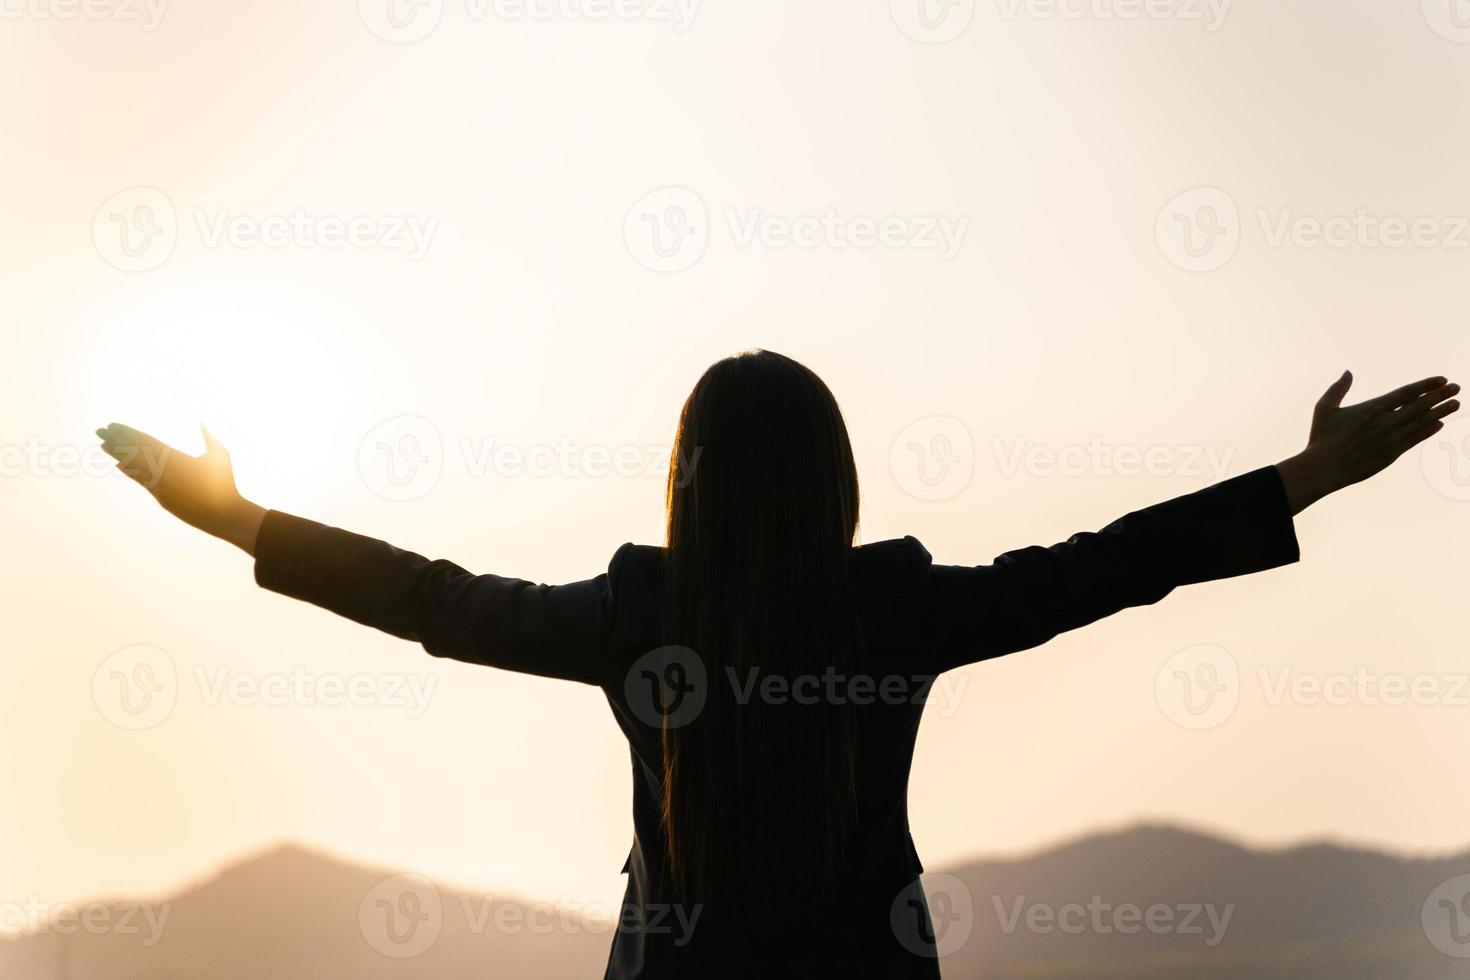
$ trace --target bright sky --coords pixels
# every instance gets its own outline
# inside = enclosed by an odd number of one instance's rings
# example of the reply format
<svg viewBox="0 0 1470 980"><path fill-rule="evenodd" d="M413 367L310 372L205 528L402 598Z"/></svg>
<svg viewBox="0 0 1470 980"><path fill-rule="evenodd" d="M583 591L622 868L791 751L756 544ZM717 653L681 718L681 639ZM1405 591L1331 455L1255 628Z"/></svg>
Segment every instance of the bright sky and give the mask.
<svg viewBox="0 0 1470 980"><path fill-rule="evenodd" d="M610 903L631 832L627 753L598 691L434 661L409 645L257 589L242 555L176 523L118 475L74 472L96 425L122 420L196 451L201 418L232 448L242 489L255 500L486 571L558 582L596 575L622 541L658 542L664 453L681 399L708 362L751 345L789 352L822 374L845 407L863 474L865 540L917 534L941 562L980 563L1009 548L1056 541L1151 502L1284 458L1303 444L1312 400L1347 366L1359 376L1351 401L1430 374L1469 375L1464 101L1470 37L1435 6L1344 0L1228 7L1225 22L1104 19L1112 3L1071 3L1074 20L1006 0L958 4L927 28L905 0L815 4L706 0L684 21L550 18L448 0L432 33L399 45L377 5L175 1L157 24L49 16L60 8L35 0L0 22L0 212L6 355L0 362L0 517L8 632L0 689L12 805L0 809L0 896L48 901L159 890L283 837L480 887ZM1378 480L1321 504L1298 521L1304 563L1256 578L1198 587L1029 653L957 673L954 710L926 716L911 791L912 823L925 864L1025 849L1142 818L1176 820L1271 844L1326 836L1421 853L1466 846L1464 555L1470 542L1470 430L1464 423ZM1173 688L1180 676L1222 683L1229 716L1194 714ZM161 689L167 716L129 715L122 681ZM298 683L366 690L368 704L328 704ZM517 471L514 452L554 461L549 472ZM588 472L621 450L622 475Z"/></svg>

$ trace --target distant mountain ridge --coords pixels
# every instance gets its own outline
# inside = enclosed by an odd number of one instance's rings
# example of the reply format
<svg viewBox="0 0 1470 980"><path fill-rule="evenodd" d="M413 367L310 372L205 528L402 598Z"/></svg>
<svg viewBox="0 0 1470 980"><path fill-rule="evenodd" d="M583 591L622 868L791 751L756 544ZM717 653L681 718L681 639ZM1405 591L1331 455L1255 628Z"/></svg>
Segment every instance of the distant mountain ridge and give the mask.
<svg viewBox="0 0 1470 980"><path fill-rule="evenodd" d="M1425 923L1426 904L1446 882L1470 872L1470 851L1446 858L1402 858L1363 848L1323 843L1262 851L1171 826L1142 826L1115 833L1095 835L1019 859L972 861L946 871L963 883L974 906L970 938L945 960L946 976L988 978L1210 978L1378 980L1445 980L1470 976L1470 960L1452 956L1433 945ZM1118 929L1117 912L1126 905L1158 910L1157 932L1144 923L1130 935ZM1056 912L1068 905L1084 907L1071 913L1067 932L1038 914L1033 928L1015 913L1035 907ZM1470 936L1462 943L1450 942L1451 951L1470 958ZM1461 926L1470 934L1470 917ZM1101 906L1098 917L1088 905Z"/></svg>
<svg viewBox="0 0 1470 980"><path fill-rule="evenodd" d="M1150 825L1082 838L1021 858L971 861L925 877L948 980L1104 980L1108 978L1250 980L1446 980L1470 976L1470 898L1464 904L1467 921L1434 918L1459 914L1445 884L1470 873L1470 852L1448 858L1412 859L1328 843L1262 851L1175 827ZM56 931L0 941L0 979L140 978L495 977L546 980L602 976L613 925L607 917L531 899L470 893L396 871L360 866L294 844L246 857L159 903L96 902Z"/></svg>

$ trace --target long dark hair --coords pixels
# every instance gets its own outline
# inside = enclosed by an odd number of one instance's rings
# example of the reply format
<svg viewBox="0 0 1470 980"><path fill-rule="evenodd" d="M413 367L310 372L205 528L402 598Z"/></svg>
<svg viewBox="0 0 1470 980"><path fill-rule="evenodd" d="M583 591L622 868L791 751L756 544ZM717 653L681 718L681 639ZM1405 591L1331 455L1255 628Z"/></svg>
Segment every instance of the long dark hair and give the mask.
<svg viewBox="0 0 1470 980"><path fill-rule="evenodd" d="M862 669L863 647L848 565L858 522L858 482L851 446L838 404L825 384L808 368L781 354L758 350L723 359L706 370L683 405L669 473L664 641L691 649L703 665L709 688L707 702L695 721L663 730L663 819L671 875L687 900L717 904L728 923L770 934L803 924L827 904L855 822L857 718L847 699L761 697L764 678L850 678Z"/></svg>

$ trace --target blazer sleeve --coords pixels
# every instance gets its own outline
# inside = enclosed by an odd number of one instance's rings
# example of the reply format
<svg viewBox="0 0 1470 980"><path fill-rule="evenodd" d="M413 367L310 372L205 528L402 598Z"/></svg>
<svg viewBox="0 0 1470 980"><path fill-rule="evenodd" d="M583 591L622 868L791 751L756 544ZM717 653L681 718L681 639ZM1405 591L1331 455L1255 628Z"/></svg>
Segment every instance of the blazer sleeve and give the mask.
<svg viewBox="0 0 1470 980"><path fill-rule="evenodd" d="M1126 608L1155 603L1179 586L1262 571L1297 561L1300 555L1291 512L1279 473L1272 465L1125 516L1094 533L1081 533L1053 547L1031 547L1004 554L980 567L933 565L921 545L919 575L926 606L922 619L926 631L921 647L934 673L1040 645L1058 634L1084 626Z"/></svg>
<svg viewBox="0 0 1470 980"><path fill-rule="evenodd" d="M430 560L387 543L277 511L269 511L261 526L255 551L255 580L263 588L311 603L355 621L421 644L432 655L525 673L592 684L600 683L612 613L611 580L630 546L620 547L606 573L585 581L554 586L494 575L475 575L448 561Z"/></svg>

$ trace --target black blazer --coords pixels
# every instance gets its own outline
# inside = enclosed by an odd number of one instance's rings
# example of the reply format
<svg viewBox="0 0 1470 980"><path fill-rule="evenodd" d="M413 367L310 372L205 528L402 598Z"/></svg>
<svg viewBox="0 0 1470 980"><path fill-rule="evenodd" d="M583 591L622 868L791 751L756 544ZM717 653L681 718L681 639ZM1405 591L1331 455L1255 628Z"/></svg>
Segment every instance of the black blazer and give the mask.
<svg viewBox="0 0 1470 980"><path fill-rule="evenodd" d="M1154 603L1178 586L1264 570L1298 560L1299 553L1285 490L1273 466L1125 516L1096 533L1080 533L1061 545L1014 550L981 567L937 565L914 537L861 546L852 553L869 672L890 691L860 708L859 827L837 906L825 911L817 931L756 950L722 928L717 908L683 908L666 883L658 811L661 759L658 719L641 706L629 670L660 645L661 550L627 543L617 550L605 575L554 587L495 575L474 575L447 561L432 561L381 542L275 511L266 516L257 541L255 573L258 584L423 645L431 655L600 686L629 742L634 785L634 842L623 871L629 875L622 923L616 931L606 978L757 976L937 977L926 908L914 883L923 869L909 833L905 795L917 730L931 681L944 671L1027 648L1128 607Z"/></svg>

